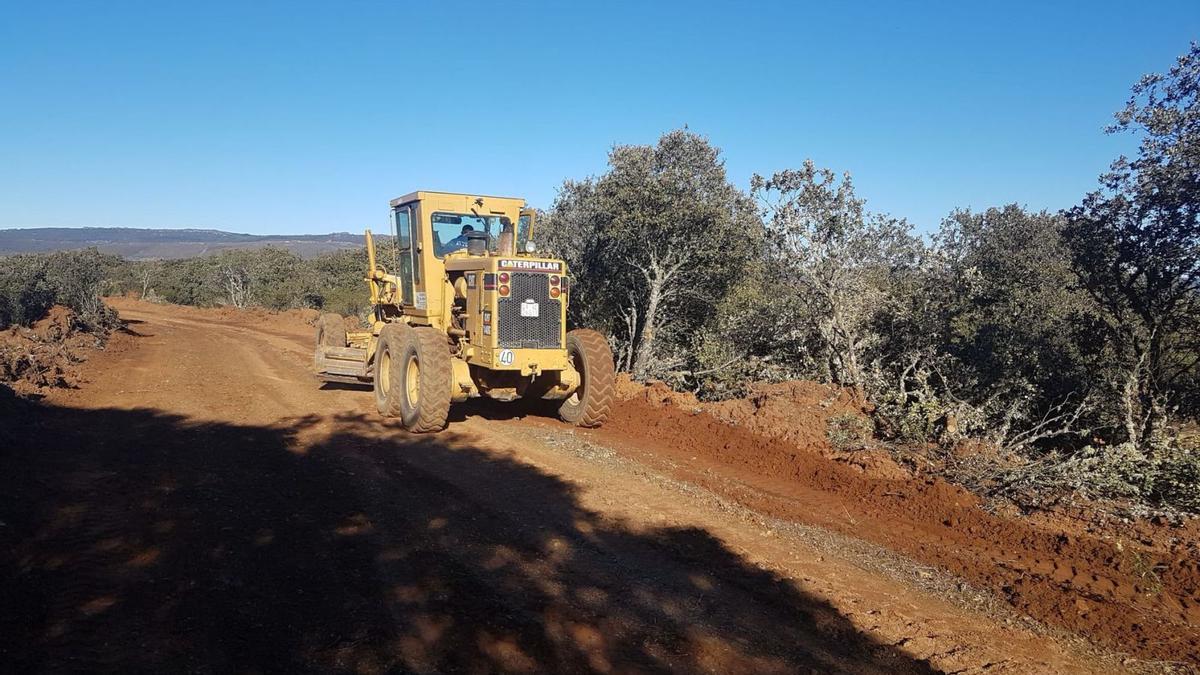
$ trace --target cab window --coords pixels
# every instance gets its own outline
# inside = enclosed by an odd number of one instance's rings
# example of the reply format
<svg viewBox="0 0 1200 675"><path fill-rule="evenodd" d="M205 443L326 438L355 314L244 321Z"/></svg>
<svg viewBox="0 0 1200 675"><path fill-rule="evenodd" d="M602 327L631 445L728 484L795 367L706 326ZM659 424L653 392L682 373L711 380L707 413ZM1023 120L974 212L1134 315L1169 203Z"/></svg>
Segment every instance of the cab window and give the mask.
<svg viewBox="0 0 1200 675"><path fill-rule="evenodd" d="M472 232L483 232L488 237L488 250L495 251L498 235L511 221L505 216L486 216L440 212L435 212L431 217L434 252L438 258L444 258L447 254L467 249L468 235Z"/></svg>

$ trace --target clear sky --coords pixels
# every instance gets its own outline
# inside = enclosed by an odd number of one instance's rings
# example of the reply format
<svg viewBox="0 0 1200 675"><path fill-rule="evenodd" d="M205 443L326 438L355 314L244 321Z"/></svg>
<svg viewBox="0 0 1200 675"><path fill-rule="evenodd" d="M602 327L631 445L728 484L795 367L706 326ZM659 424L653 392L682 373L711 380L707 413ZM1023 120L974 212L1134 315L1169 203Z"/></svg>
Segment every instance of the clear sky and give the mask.
<svg viewBox="0 0 1200 675"><path fill-rule="evenodd" d="M722 148L731 180L745 188L751 175L799 166L805 158L852 175L869 208L908 218L927 231L955 206L984 207L1014 202L1051 210L1074 204L1129 141L1101 133L1139 75L1166 70L1200 33L1200 1L860 3L485 2L70 2L9 0L0 4L0 227L59 226L199 227L258 233L313 233L384 226L388 199L418 188L524 196L535 206L549 207L562 180L601 173L612 144L653 143L661 133L686 124Z"/></svg>

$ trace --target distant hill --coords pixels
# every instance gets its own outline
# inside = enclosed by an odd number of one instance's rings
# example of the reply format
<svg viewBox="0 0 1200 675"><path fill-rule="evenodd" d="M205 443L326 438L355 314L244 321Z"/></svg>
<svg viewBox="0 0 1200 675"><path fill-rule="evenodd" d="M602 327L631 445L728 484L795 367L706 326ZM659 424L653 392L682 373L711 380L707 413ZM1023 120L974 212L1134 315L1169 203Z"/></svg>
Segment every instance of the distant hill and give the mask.
<svg viewBox="0 0 1200 675"><path fill-rule="evenodd" d="M248 249L272 246L286 249L303 257L310 257L333 251L363 247L363 235L342 232L316 235L256 235L197 229L149 229L90 227L86 228L56 228L0 229L0 255L79 249L94 247L105 253L115 254L130 259L168 259L194 257L231 249Z"/></svg>

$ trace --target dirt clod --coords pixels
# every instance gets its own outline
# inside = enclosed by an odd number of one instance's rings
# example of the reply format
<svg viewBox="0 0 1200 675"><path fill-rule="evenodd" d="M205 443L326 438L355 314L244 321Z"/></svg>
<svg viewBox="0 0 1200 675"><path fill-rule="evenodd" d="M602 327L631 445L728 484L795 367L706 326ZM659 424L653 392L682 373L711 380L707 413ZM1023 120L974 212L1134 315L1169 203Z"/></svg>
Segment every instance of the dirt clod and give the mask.
<svg viewBox="0 0 1200 675"><path fill-rule="evenodd" d="M90 354L103 344L105 335L85 332L77 322L74 312L68 308L56 305L42 318L29 327L13 326L0 332L0 382L23 394L44 393L47 389L77 386L80 380L79 364L87 360Z"/></svg>

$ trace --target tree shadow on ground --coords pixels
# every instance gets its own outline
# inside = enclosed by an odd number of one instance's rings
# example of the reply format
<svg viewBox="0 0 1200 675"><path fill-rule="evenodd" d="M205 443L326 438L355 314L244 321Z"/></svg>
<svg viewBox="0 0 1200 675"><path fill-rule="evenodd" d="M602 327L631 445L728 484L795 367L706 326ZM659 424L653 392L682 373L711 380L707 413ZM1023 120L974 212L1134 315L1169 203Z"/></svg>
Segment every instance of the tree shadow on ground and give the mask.
<svg viewBox="0 0 1200 675"><path fill-rule="evenodd" d="M9 435L0 462L0 671L88 670L415 672L929 672L928 665L860 633L831 606L744 560L702 529L682 527L636 529L581 507L574 486L480 446L477 439L451 431L415 438L370 416L304 417L270 428L193 421L153 410L71 409L9 399L0 404Z"/></svg>

